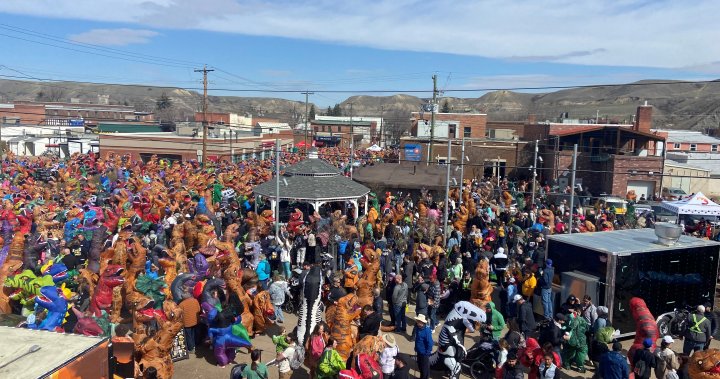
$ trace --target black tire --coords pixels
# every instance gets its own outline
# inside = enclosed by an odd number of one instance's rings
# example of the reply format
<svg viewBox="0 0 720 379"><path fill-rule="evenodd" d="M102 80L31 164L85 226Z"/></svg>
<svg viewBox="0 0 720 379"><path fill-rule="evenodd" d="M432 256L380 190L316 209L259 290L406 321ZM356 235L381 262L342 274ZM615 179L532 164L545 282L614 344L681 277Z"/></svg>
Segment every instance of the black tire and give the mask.
<svg viewBox="0 0 720 379"><path fill-rule="evenodd" d="M473 379L486 379L490 377L489 374L491 369L487 367L483 362L479 361L473 363L470 367L470 373Z"/></svg>
<svg viewBox="0 0 720 379"><path fill-rule="evenodd" d="M671 333L671 320L670 316L664 316L658 321L657 325L659 333L661 336L670 335Z"/></svg>
<svg viewBox="0 0 720 379"><path fill-rule="evenodd" d="M296 310L295 307L294 303L290 300L287 300L282 306L282 308L284 312L294 314Z"/></svg>

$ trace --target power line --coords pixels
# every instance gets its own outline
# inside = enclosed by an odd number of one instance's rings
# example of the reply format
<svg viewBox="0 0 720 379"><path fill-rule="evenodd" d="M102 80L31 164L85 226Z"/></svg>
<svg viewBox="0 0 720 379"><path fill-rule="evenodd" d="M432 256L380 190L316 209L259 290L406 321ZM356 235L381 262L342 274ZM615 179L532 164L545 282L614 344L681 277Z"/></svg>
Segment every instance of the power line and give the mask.
<svg viewBox="0 0 720 379"><path fill-rule="evenodd" d="M196 63L188 61L166 58L152 55L136 53L93 44L74 41L26 29L5 24L0 24L0 29L12 32L56 42L89 50L89 51L75 49L70 47L41 42L5 34L0 34L7 37L57 48L97 55L112 58L126 60L130 60L142 63L155 64L166 66L170 66L190 68ZM106 54L113 54L118 56L109 56ZM102 54L95 51L103 52Z"/></svg>

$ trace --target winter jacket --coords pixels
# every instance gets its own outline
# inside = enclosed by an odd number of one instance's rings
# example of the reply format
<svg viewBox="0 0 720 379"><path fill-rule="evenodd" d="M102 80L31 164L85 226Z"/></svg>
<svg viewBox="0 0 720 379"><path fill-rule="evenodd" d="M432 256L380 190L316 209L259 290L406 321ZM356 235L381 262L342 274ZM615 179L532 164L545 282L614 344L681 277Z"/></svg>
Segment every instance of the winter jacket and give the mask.
<svg viewBox="0 0 720 379"><path fill-rule="evenodd" d="M407 283L403 282L396 285L394 289L393 288L392 301L394 306L399 306L407 303L408 291L408 287Z"/></svg>
<svg viewBox="0 0 720 379"><path fill-rule="evenodd" d="M687 321L688 323L688 328L685 337L686 339L695 343L707 343L712 335L711 328L711 322L703 314L695 313L691 314ZM697 323L697 327L695 326Z"/></svg>
<svg viewBox="0 0 720 379"><path fill-rule="evenodd" d="M550 289L552 288L552 284L554 273L554 268L552 267L546 267L543 271L540 280L538 284L538 286L539 284L541 289Z"/></svg>
<svg viewBox="0 0 720 379"><path fill-rule="evenodd" d="M511 368L507 363L501 368L501 372L500 379L522 379L525 377L524 373L521 369L521 366L518 364Z"/></svg>
<svg viewBox="0 0 720 379"><path fill-rule="evenodd" d="M537 280L533 274L529 274L525 279L523 282L522 287L522 294L528 299L534 295L535 288L537 285Z"/></svg>
<svg viewBox="0 0 720 379"><path fill-rule="evenodd" d="M271 268L269 263L267 260L263 260L258 263L256 271L258 276L258 280L262 281L264 280L268 280L270 277L271 272Z"/></svg>
<svg viewBox="0 0 720 379"><path fill-rule="evenodd" d="M491 320L493 339L495 340L499 340L501 336L503 329L506 324L503 316L495 307L494 302L490 302L486 303L491 307L491 316L492 320Z"/></svg>
<svg viewBox="0 0 720 379"><path fill-rule="evenodd" d="M269 287L268 292L269 292L272 304L276 306L280 306L285 303L286 295L291 296L289 289L288 283L284 281L277 281L272 283Z"/></svg>
<svg viewBox="0 0 720 379"><path fill-rule="evenodd" d="M415 334L416 332L415 343L415 350L418 355L429 356L432 354L433 344L432 332L430 328L426 325L421 328L416 327Z"/></svg>
<svg viewBox="0 0 720 379"><path fill-rule="evenodd" d="M649 370L647 378L639 378L636 374L635 377L637 379L646 379L652 376L652 372L656 365L656 359L652 352L648 349L639 349L635 351L635 352L632 358L633 366L636 366L639 361L644 361Z"/></svg>
<svg viewBox="0 0 720 379"><path fill-rule="evenodd" d="M544 361L539 366L538 375L538 379L555 379L559 372L558 368L557 367L554 363L551 363L547 368Z"/></svg>
<svg viewBox="0 0 720 379"><path fill-rule="evenodd" d="M590 303L591 304L583 308L582 315L588 322L589 325L594 325L595 321L598 317L597 308L594 304Z"/></svg>
<svg viewBox="0 0 720 379"><path fill-rule="evenodd" d="M345 361L336 350L329 348L325 350L320 358L317 371L318 373L318 379L330 379L335 378L340 371L346 368L346 364Z"/></svg>
<svg viewBox="0 0 720 379"><path fill-rule="evenodd" d="M542 330L541 329L539 342L542 345L549 342L555 347L560 347L563 341L564 331L554 322L552 322Z"/></svg>
<svg viewBox="0 0 720 379"><path fill-rule="evenodd" d="M426 293L428 286L426 283L422 283L415 286L414 290L416 293L416 299L415 314L421 314L428 315L428 302Z"/></svg>
<svg viewBox="0 0 720 379"><path fill-rule="evenodd" d="M600 376L604 379L629 379L630 368L626 358L621 352L611 351L601 357L599 365L599 370Z"/></svg>
<svg viewBox="0 0 720 379"><path fill-rule="evenodd" d="M676 371L679 367L679 362L676 354L669 348L662 349L658 348L655 352L656 361L655 374L656 379L668 379L668 374L676 373Z"/></svg>
<svg viewBox="0 0 720 379"><path fill-rule="evenodd" d="M518 311L518 318L517 316L518 325L523 333L531 332L535 330L536 324L533 311L529 302L525 301L519 306Z"/></svg>

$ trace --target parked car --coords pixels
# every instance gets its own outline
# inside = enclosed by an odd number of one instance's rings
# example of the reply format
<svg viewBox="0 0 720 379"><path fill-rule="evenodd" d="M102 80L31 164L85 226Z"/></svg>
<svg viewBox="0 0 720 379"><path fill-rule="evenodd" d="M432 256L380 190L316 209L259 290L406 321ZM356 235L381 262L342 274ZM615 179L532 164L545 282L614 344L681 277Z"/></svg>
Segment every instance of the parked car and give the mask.
<svg viewBox="0 0 720 379"><path fill-rule="evenodd" d="M639 216L644 213L650 211L648 212L653 212L653 208L648 204L635 204L633 205L635 212L635 216Z"/></svg>
<svg viewBox="0 0 720 379"><path fill-rule="evenodd" d="M661 197L665 200L680 200L689 195L683 190L684 189L673 187L664 187L662 188Z"/></svg>
<svg viewBox="0 0 720 379"><path fill-rule="evenodd" d="M617 196L601 196L594 200L593 202L595 210L603 207L608 210L614 210L614 213L618 215L625 215L627 211L627 201Z"/></svg>
<svg viewBox="0 0 720 379"><path fill-rule="evenodd" d="M664 222L677 223L677 214L670 211L664 208L660 204L662 203L652 203L651 206L656 218L657 222Z"/></svg>

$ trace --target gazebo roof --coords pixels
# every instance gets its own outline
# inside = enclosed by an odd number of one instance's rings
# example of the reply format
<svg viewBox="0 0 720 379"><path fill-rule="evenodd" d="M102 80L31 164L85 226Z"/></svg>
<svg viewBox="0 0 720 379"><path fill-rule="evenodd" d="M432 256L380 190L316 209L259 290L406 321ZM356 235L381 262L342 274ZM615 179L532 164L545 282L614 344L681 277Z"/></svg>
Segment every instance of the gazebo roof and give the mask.
<svg viewBox="0 0 720 379"><path fill-rule="evenodd" d="M312 201L317 200L330 201L337 200L356 199L369 193L370 189L342 175L336 167L318 158L316 151L311 151L307 159L285 168L284 174L281 178L280 189L280 199ZM253 188L255 194L265 197L276 197L276 182L274 178Z"/></svg>
<svg viewBox="0 0 720 379"><path fill-rule="evenodd" d="M309 176L335 176L340 175L340 171L334 166L320 159L309 158L290 166L285 169L285 174Z"/></svg>
<svg viewBox="0 0 720 379"><path fill-rule="evenodd" d="M280 199L305 200L330 200L355 199L364 196L370 192L369 188L344 176L322 176L318 177L308 176L290 176L284 175L281 178L280 189ZM276 197L276 183L274 178L259 185L254 188L254 193L266 197Z"/></svg>

